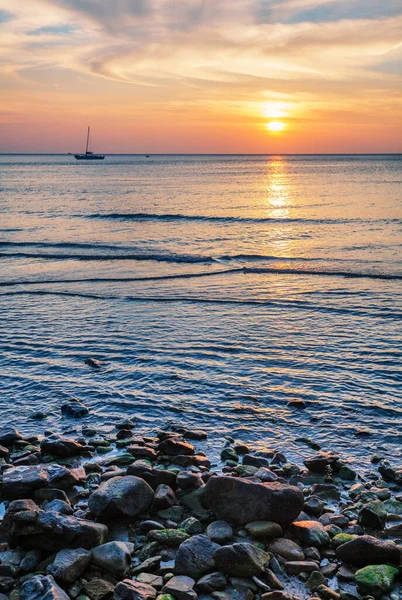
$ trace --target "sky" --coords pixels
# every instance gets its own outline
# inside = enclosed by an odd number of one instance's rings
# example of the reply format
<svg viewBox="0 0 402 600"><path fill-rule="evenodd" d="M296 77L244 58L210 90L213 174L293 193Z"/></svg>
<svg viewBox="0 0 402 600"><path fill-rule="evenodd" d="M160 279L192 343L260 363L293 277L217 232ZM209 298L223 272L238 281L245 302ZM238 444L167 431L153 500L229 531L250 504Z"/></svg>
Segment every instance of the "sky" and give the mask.
<svg viewBox="0 0 402 600"><path fill-rule="evenodd" d="M0 152L75 152L85 150L86 125L91 125L93 151L109 153L364 153L402 152L402 0L11 0L0 0Z"/></svg>

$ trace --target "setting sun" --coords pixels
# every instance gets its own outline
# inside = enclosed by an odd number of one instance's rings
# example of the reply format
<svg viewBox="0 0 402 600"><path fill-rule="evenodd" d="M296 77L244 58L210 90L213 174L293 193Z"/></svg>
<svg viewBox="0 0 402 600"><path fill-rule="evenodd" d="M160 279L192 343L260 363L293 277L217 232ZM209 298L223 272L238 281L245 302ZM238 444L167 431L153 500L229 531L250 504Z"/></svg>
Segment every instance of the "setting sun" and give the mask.
<svg viewBox="0 0 402 600"><path fill-rule="evenodd" d="M269 131L274 132L278 132L283 131L286 127L286 126L283 122L277 121L273 121L271 122L266 124L266 127Z"/></svg>

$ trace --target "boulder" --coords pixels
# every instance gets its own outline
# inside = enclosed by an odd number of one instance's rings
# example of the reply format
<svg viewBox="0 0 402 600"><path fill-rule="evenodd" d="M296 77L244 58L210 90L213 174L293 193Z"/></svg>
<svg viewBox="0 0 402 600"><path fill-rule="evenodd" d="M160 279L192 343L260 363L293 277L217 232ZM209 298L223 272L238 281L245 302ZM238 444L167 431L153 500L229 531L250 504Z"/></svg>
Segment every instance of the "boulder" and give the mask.
<svg viewBox="0 0 402 600"><path fill-rule="evenodd" d="M195 450L193 445L185 441L181 441L175 438L168 438L160 443L157 448L158 452L161 454L172 456L185 455L193 455Z"/></svg>
<svg viewBox="0 0 402 600"><path fill-rule="evenodd" d="M220 547L214 552L213 559L217 569L229 577L249 577L258 576L263 573L265 565L270 559L270 555L265 552L256 546L248 543L236 543L236 544Z"/></svg>
<svg viewBox="0 0 402 600"><path fill-rule="evenodd" d="M286 525L294 521L301 512L304 502L303 493L297 488L276 482L268 483L258 483L244 479L227 476L212 476L200 493L201 503L207 508L213 511L218 518L240 525L244 525L252 521L261 520L273 521L277 523Z"/></svg>
<svg viewBox="0 0 402 600"><path fill-rule="evenodd" d="M195 535L181 544L175 558L175 572L180 575L186 575L197 580L205 573L214 568L214 561L213 557L215 552L220 546L214 543L206 535Z"/></svg>
<svg viewBox="0 0 402 600"><path fill-rule="evenodd" d="M392 541L382 541L371 536L366 535L359 536L337 547L336 552L337 558L342 561L357 566L363 566L387 563L398 565L400 564L401 554L400 548Z"/></svg>
<svg viewBox="0 0 402 600"><path fill-rule="evenodd" d="M171 595L176 600L197 600L197 595L193 588L195 584L195 580L190 577L184 576L177 576L170 579L165 585L162 590L162 594Z"/></svg>
<svg viewBox="0 0 402 600"><path fill-rule="evenodd" d="M91 512L98 517L102 519L108 519L116 517L124 517L129 518L134 517L146 511L151 507L154 496L153 490L144 480L134 476L127 476L123 477L116 477L102 483L99 487L89 498L88 504Z"/></svg>
<svg viewBox="0 0 402 600"><path fill-rule="evenodd" d="M23 583L20 592L20 600L69 600L69 596L57 585L54 579L51 575L43 576L45 575L36 575Z"/></svg>
<svg viewBox="0 0 402 600"><path fill-rule="evenodd" d="M3 475L3 492L6 497L11 498L28 498L33 496L35 490L49 486L49 474L43 467L34 465L32 466L21 466L7 469Z"/></svg>
<svg viewBox="0 0 402 600"><path fill-rule="evenodd" d="M134 581L129 579L125 579L116 585L115 590L114 600L155 600L157 593L155 589L151 586L147 584Z"/></svg>
<svg viewBox="0 0 402 600"><path fill-rule="evenodd" d="M87 582L84 587L85 592L89 596L91 600L112 600L114 596L114 585L110 583L110 582L100 578L94 578ZM82 600L87 599L85 595Z"/></svg>
<svg viewBox="0 0 402 600"><path fill-rule="evenodd" d="M83 574L89 563L91 553L83 548L76 549L64 549L58 552L53 562L48 567L47 571L57 580L67 584L70 584L74 582Z"/></svg>
<svg viewBox="0 0 402 600"><path fill-rule="evenodd" d="M112 541L93 548L91 552L91 563L99 567L103 570L109 571L118 575L124 576L128 570L131 564L131 556L126 543L116 541Z"/></svg>
<svg viewBox="0 0 402 600"><path fill-rule="evenodd" d="M73 439L55 434L53 434L41 442L41 449L42 453L65 458L68 457L77 456L87 451L86 447L80 444Z"/></svg>
<svg viewBox="0 0 402 600"><path fill-rule="evenodd" d="M395 582L397 576L399 572L398 569L390 565L381 564L383 565L371 565L357 571L355 577L358 593L362 595L371 595L375 598L380 598L385 594L391 591Z"/></svg>
<svg viewBox="0 0 402 600"><path fill-rule="evenodd" d="M81 418L87 415L89 412L88 408L82 403L76 399L72 399L71 401L66 403L61 406L62 415L72 418Z"/></svg>
<svg viewBox="0 0 402 600"><path fill-rule="evenodd" d="M210 594L215 591L224 590L227 584L227 580L225 575L220 572L214 572L206 575L199 579L196 585L197 592L206 594Z"/></svg>
<svg viewBox="0 0 402 600"><path fill-rule="evenodd" d="M0 443L1 445L10 446L15 442L23 439L19 431L14 428L10 427L6 427L0 430Z"/></svg>
<svg viewBox="0 0 402 600"><path fill-rule="evenodd" d="M308 470L315 473L325 473L328 466L329 467L333 468L339 459L339 456L330 452L323 453L319 453L314 456L310 458L305 460L304 463Z"/></svg>
<svg viewBox="0 0 402 600"><path fill-rule="evenodd" d="M312 546L318 548L328 545L330 541L329 534L321 523L314 521L298 521L290 526L291 533L294 534L297 539L307 546Z"/></svg>
<svg viewBox="0 0 402 600"><path fill-rule="evenodd" d="M366 527L379 530L384 528L386 521L387 516L387 512L383 504L380 500L376 500L365 505L360 511L358 517L358 523L363 526Z"/></svg>

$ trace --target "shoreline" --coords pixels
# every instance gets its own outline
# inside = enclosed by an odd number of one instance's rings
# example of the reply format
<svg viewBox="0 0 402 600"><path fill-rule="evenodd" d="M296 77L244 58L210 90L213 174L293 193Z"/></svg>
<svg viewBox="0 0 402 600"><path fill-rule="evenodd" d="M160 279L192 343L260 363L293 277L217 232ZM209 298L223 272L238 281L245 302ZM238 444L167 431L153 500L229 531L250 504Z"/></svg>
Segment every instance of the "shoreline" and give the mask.
<svg viewBox="0 0 402 600"><path fill-rule="evenodd" d="M86 422L75 438L49 433L44 436L23 436L14 428L0 430L0 447L2 479L1 496L5 514L0 526L0 599L21 600L105 600L114 598L118 600L190 600L213 598L217 600L302 600L315 597L324 600L352 600L365 597L399 599L398 592L402 545L402 474L379 455L371 457L372 469L360 475L335 452L306 449L303 467L289 462L281 450L255 451L252 444L231 440L210 454L220 454L219 464L212 462L203 450L208 442L206 432L197 429L161 430L155 435L137 434L134 420L116 422L113 434L100 434ZM71 402L63 409L78 418L87 413L79 402Z"/></svg>

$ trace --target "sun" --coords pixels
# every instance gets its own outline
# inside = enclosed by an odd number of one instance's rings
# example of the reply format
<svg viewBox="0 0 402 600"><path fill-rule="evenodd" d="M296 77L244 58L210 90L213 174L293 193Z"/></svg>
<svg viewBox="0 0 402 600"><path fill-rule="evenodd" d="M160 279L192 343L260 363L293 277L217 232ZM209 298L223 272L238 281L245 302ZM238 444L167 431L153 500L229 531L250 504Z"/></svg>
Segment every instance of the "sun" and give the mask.
<svg viewBox="0 0 402 600"><path fill-rule="evenodd" d="M272 132L279 132L283 131L286 127L285 123L284 123L280 121L272 121L268 123L267 122L266 127L267 129Z"/></svg>

